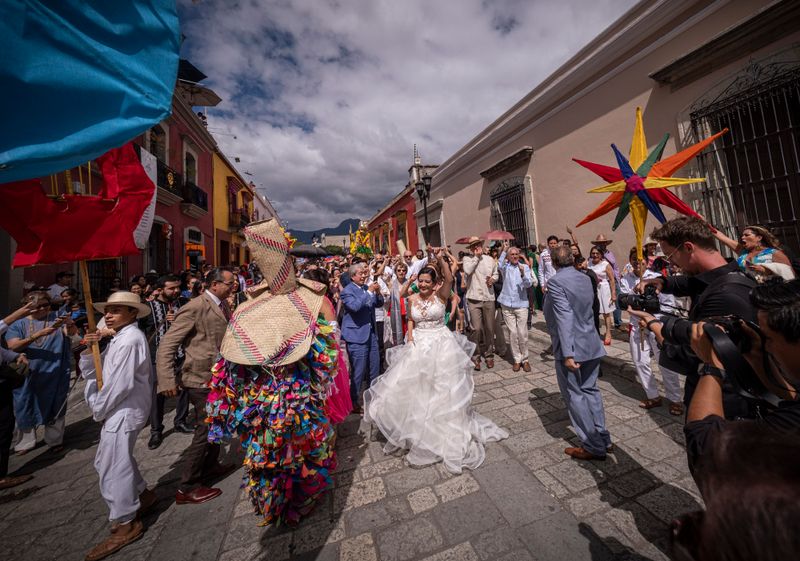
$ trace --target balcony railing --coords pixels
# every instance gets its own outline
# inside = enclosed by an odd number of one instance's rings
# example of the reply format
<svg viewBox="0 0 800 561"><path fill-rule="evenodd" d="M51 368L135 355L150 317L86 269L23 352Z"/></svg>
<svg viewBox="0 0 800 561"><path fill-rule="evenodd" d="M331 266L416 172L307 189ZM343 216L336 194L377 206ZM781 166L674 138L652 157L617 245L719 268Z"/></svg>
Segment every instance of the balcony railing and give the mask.
<svg viewBox="0 0 800 561"><path fill-rule="evenodd" d="M159 159L157 162L157 180L158 186L170 192L179 197L183 197L182 186L182 175L171 168L165 163Z"/></svg>
<svg viewBox="0 0 800 561"><path fill-rule="evenodd" d="M208 196L205 191L193 183L186 181L183 191L183 198L184 202L192 204L205 211L208 211Z"/></svg>
<svg viewBox="0 0 800 561"><path fill-rule="evenodd" d="M237 230L243 227L248 225L250 221L250 217L245 210L233 210L229 212L229 225L230 229Z"/></svg>

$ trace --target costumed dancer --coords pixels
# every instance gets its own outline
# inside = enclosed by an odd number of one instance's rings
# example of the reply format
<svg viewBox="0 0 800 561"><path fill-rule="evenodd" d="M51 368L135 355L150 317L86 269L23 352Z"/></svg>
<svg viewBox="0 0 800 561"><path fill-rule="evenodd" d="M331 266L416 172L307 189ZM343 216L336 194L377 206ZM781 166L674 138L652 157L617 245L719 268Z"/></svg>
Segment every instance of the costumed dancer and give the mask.
<svg viewBox="0 0 800 561"><path fill-rule="evenodd" d="M152 385L154 380L148 342L135 321L150 314L149 306L142 303L137 295L126 291L112 293L108 301L95 304L95 309L104 314L105 326L116 331L102 355L103 387L98 391L95 368L90 346L81 354L80 367L86 381L85 398L95 421L103 423L94 465L98 473L101 493L109 508L109 518L112 523L110 536L92 549L86 556L86 561L95 561L106 557L140 538L145 530L138 516L156 503L156 494L147 488L132 452L137 438L149 418L152 401ZM98 332L85 336L87 343L98 342L101 336Z"/></svg>
<svg viewBox="0 0 800 561"><path fill-rule="evenodd" d="M334 441L335 432L326 413L326 399L338 368L337 347L332 324L333 310L327 308L328 320L321 313L325 299L325 285L295 276L288 242L275 219L250 224L244 231L249 246L270 290L240 305L233 315L221 347L222 359L214 366L208 405L209 441L215 443L237 434L246 452L244 483L257 513L263 517L262 524L295 524L313 509L317 500L332 484L330 473L335 466Z"/></svg>

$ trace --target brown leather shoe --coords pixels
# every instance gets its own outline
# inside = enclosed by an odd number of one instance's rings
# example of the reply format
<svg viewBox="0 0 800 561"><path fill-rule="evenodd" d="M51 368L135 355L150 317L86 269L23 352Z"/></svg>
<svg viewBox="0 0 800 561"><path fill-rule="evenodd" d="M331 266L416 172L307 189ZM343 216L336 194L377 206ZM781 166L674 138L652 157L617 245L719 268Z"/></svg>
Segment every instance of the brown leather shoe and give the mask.
<svg viewBox="0 0 800 561"><path fill-rule="evenodd" d="M97 561L105 558L142 537L144 530L142 523L138 518L127 524L118 524L113 526L111 530L111 535L105 540L91 549L85 557L85 561Z"/></svg>
<svg viewBox="0 0 800 561"><path fill-rule="evenodd" d="M531 366L529 362L527 360L522 363L522 369L526 372L531 372Z"/></svg>
<svg viewBox="0 0 800 561"><path fill-rule="evenodd" d="M518 363L514 363L512 367L513 372L517 372L521 369L521 365Z"/></svg>
<svg viewBox="0 0 800 561"><path fill-rule="evenodd" d="M568 447L563 451L568 455L575 459L584 460L594 460L605 461L606 457L605 455L601 456L597 456L587 451L581 447Z"/></svg>
<svg viewBox="0 0 800 561"><path fill-rule="evenodd" d="M486 364L487 368L491 369L492 368L494 367L494 362L493 358L490 357L485 359Z"/></svg>
<svg viewBox="0 0 800 561"><path fill-rule="evenodd" d="M175 497L176 504L180 505L185 504L200 504L206 502L215 498L222 494L222 489L205 487L201 486L186 492L179 490L177 491Z"/></svg>
<svg viewBox="0 0 800 561"><path fill-rule="evenodd" d="M33 475L27 474L26 475L14 476L7 476L3 478L0 478L0 490L11 488L25 483L33 478Z"/></svg>

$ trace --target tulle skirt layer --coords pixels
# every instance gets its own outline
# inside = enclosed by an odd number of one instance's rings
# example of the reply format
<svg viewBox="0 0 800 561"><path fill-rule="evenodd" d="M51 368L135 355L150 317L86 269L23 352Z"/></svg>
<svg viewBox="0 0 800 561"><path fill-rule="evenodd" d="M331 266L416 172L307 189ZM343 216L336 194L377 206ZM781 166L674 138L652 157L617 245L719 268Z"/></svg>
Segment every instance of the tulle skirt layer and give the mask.
<svg viewBox="0 0 800 561"><path fill-rule="evenodd" d="M442 327L433 329L414 329L414 342L386 350L387 371L365 392L365 419L375 423L387 441L385 451L390 454L400 450L407 450L406 460L413 465L422 466L441 461L449 472L460 474L463 468L476 469L485 459L484 443L506 438L508 433L483 416L472 410L471 403L474 388L471 357L476 347L463 336Z"/></svg>

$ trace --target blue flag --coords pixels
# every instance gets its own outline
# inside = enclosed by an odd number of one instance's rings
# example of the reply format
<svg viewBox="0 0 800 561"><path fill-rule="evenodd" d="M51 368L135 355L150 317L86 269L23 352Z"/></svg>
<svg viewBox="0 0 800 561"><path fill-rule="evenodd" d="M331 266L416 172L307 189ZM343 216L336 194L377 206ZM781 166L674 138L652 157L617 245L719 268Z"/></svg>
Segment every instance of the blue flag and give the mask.
<svg viewBox="0 0 800 561"><path fill-rule="evenodd" d="M0 183L45 176L82 164L124 144L170 115L172 97L177 75L180 41L179 24L174 0L60 0L56 1L4 0L0 5L0 122Z"/></svg>

